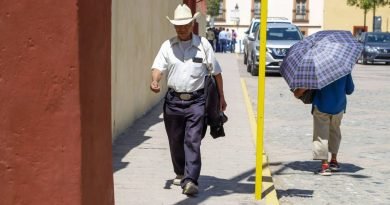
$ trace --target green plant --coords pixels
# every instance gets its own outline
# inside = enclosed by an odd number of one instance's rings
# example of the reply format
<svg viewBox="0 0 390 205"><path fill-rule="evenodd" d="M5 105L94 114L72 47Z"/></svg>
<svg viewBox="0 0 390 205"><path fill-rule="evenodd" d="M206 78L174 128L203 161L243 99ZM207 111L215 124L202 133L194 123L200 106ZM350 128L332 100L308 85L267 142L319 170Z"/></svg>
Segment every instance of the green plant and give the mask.
<svg viewBox="0 0 390 205"><path fill-rule="evenodd" d="M211 16L217 16L219 15L220 1L221 0L207 0L207 14Z"/></svg>

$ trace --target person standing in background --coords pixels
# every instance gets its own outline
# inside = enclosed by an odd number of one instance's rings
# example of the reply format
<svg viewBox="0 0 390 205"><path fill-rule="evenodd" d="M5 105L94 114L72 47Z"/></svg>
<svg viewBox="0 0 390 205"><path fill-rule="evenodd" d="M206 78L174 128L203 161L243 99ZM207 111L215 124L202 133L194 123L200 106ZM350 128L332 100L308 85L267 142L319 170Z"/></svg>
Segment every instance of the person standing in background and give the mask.
<svg viewBox="0 0 390 205"><path fill-rule="evenodd" d="M227 52L226 51L227 37L227 35L225 29L226 28L222 28L219 34L220 47L220 51L223 53Z"/></svg>
<svg viewBox="0 0 390 205"><path fill-rule="evenodd" d="M232 53L235 52L235 46L237 42L236 40L237 38L237 34L233 28L232 33L232 40L231 45L232 43L231 47L231 51Z"/></svg>
<svg viewBox="0 0 390 205"><path fill-rule="evenodd" d="M215 46L214 43L215 39L215 35L213 30L212 28L208 28L206 34L206 38L212 46L213 50L215 50Z"/></svg>
<svg viewBox="0 0 390 205"><path fill-rule="evenodd" d="M231 51L232 36L232 35L229 29L227 29L226 32L226 51Z"/></svg>
<svg viewBox="0 0 390 205"><path fill-rule="evenodd" d="M220 30L219 28L215 28L214 30L215 38L215 51L217 52L221 52L220 49L220 45L219 36Z"/></svg>

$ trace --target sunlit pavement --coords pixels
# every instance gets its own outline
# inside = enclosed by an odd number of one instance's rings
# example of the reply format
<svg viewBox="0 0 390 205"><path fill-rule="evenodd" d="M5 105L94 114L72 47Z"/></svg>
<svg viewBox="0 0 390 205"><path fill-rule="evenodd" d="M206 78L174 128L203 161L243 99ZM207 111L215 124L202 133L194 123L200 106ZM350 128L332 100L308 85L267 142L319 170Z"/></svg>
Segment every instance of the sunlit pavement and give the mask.
<svg viewBox="0 0 390 205"><path fill-rule="evenodd" d="M279 76L266 76L265 113L265 138L264 145L269 158L272 173L280 204L305 204L309 205L316 204L390 204L390 190L388 186L390 179L390 142L389 138L390 110L390 82L390 65L364 65L357 64L352 73L355 84L355 92L348 99L347 109L343 119L341 128L343 136L340 149L339 158L342 167L341 171L329 177L314 175L319 166L319 162L312 160L311 142L312 138L312 124L311 107L294 98L283 78ZM246 72L246 68L242 62L242 56L239 56L241 78L245 79L253 105L257 107L257 78Z"/></svg>

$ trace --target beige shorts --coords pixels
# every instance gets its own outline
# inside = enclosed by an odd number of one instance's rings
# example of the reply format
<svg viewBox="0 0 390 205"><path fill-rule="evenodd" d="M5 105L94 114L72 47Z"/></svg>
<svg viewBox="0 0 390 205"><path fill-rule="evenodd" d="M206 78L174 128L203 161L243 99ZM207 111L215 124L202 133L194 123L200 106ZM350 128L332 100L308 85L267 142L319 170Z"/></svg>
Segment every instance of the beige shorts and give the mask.
<svg viewBox="0 0 390 205"><path fill-rule="evenodd" d="M314 108L313 113L313 122L314 126L313 133L313 159L318 160L328 160L328 152L333 154L337 154L338 152L341 140L341 133L340 126L344 111L334 115L320 112L317 108Z"/></svg>

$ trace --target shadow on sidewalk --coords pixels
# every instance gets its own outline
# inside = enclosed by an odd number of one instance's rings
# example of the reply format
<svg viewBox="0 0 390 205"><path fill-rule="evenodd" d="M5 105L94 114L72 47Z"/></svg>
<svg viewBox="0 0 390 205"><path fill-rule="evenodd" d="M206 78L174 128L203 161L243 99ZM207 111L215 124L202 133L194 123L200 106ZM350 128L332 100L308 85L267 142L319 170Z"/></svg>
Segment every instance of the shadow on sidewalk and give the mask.
<svg viewBox="0 0 390 205"><path fill-rule="evenodd" d="M243 193L247 194L254 193L255 189L254 183L250 181L250 177L255 174L255 169L252 169L230 179L224 179L211 176L200 176L199 181L200 186L199 187L199 194L193 197L189 197L179 202L175 203L176 205L197 204L201 203L205 201L211 197L219 197L231 194ZM164 189L170 189L170 186L172 186L172 180L167 180Z"/></svg>
<svg viewBox="0 0 390 205"><path fill-rule="evenodd" d="M133 148L137 147L145 142L151 138L150 136L145 136L146 131L155 124L159 123L164 120L160 116L162 111L163 101L160 101L157 105L153 107L150 111L140 118L136 120L132 126L128 128L125 132L118 136L113 143L112 151L113 153L113 169L114 173L117 171L127 167L131 162L123 162L122 160Z"/></svg>
<svg viewBox="0 0 390 205"><path fill-rule="evenodd" d="M290 169L300 171L315 173L319 169L320 165L320 161L293 161L295 162L290 162L286 164L282 163L270 163L270 166L275 166L280 168L272 173L274 175L283 175L288 174L284 172L288 169ZM336 172L334 172L335 175L339 175L344 174L351 177L358 178L369 178L370 176L363 175L351 174L349 173L355 173L361 170L363 170L363 168L353 164L347 163L340 163L341 169L340 171Z"/></svg>
<svg viewBox="0 0 390 205"><path fill-rule="evenodd" d="M293 161L295 162L284 163L278 162L270 163L270 166L276 167L272 170L277 170L272 172L272 176L283 175L309 174L313 174L317 172L320 166L321 161ZM340 163L341 170L337 172L333 172L332 175L341 175L356 178L370 178L370 176L356 174L352 174L364 169L363 168L353 164L347 163ZM296 189L290 189L284 190L278 189L276 190L278 199L285 197L292 197L309 198L313 197L314 190ZM308 173L302 173L292 172L291 170L306 172Z"/></svg>

